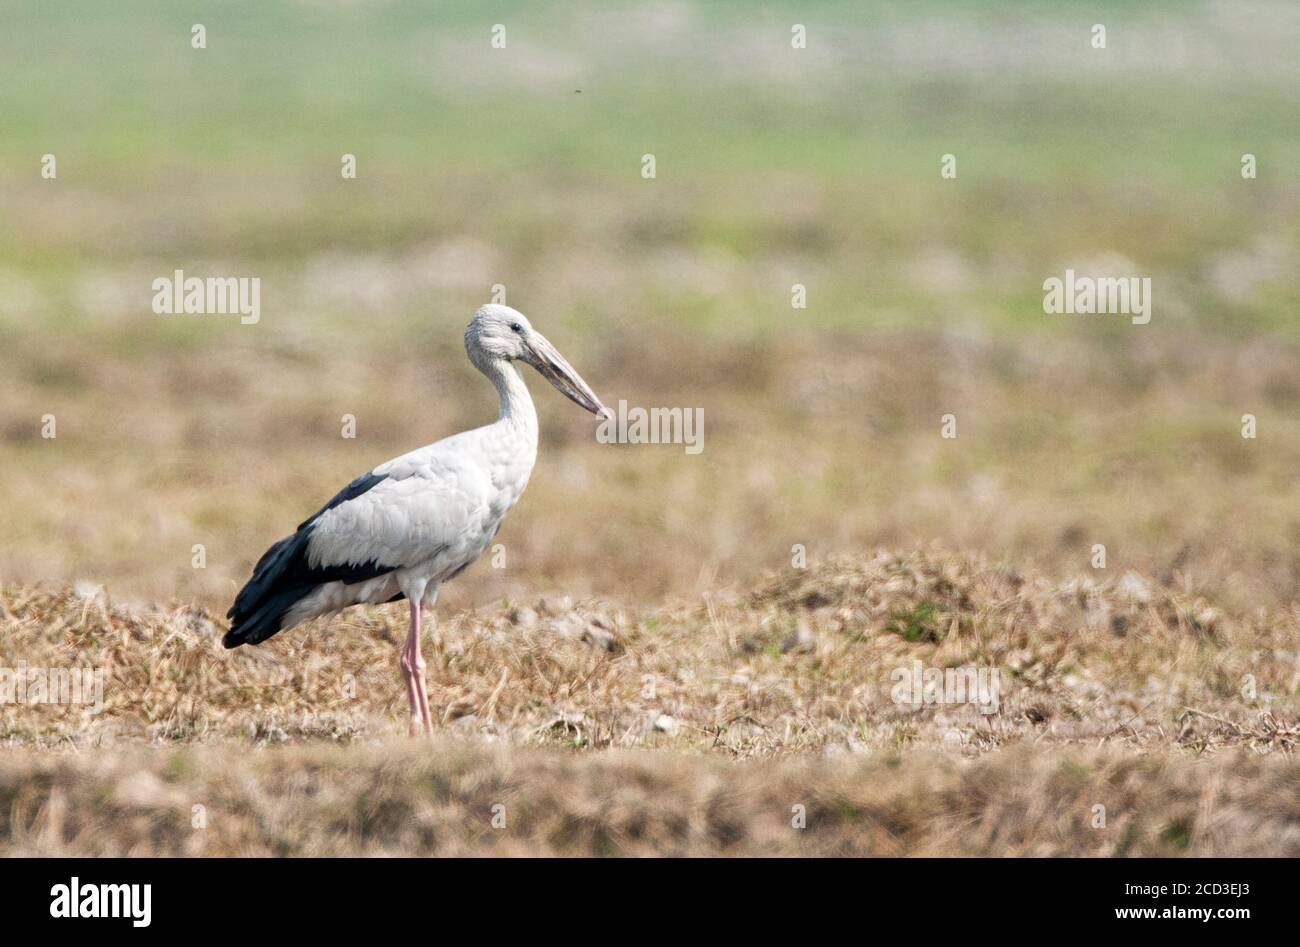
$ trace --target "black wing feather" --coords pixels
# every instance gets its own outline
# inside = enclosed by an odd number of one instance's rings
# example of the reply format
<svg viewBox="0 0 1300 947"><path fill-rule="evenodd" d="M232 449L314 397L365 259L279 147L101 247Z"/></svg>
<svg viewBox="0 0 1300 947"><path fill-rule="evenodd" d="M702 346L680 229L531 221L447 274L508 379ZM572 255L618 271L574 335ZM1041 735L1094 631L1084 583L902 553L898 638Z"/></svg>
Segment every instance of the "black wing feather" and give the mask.
<svg viewBox="0 0 1300 947"><path fill-rule="evenodd" d="M367 580L393 571L393 567L373 562L313 567L308 566L307 549L316 522L323 513L362 495L384 480L386 475L369 472L354 479L314 515L299 525L296 533L275 543L259 560L250 579L238 594L227 615L231 622L231 629L222 639L226 648L260 643L281 630L284 615L293 605L319 586L328 582L341 581L350 584Z"/></svg>

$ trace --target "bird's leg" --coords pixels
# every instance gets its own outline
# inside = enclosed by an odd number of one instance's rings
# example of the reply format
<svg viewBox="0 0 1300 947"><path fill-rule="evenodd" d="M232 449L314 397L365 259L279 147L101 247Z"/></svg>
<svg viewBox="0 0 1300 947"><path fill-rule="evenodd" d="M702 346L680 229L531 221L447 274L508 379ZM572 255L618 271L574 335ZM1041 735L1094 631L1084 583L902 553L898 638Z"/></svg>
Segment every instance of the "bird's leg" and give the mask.
<svg viewBox="0 0 1300 947"><path fill-rule="evenodd" d="M424 732L431 737L433 731L426 687L426 662L422 656L419 626L419 621L417 617L417 630L414 641L414 664L417 670L416 681L418 704L422 719Z"/></svg>
<svg viewBox="0 0 1300 947"><path fill-rule="evenodd" d="M400 656L400 663L407 687L409 706L409 727L411 735L415 735L422 730L429 735L433 732L425 685L426 663L422 657L420 645L421 609L419 598L411 599L411 617L410 630Z"/></svg>
<svg viewBox="0 0 1300 947"><path fill-rule="evenodd" d="M408 636L399 653L399 662L408 694L409 714L409 730L412 736L416 734L421 724L421 718L418 708L418 693L416 685L416 674L413 662L411 658L411 645L417 634L416 617L419 613L417 605L413 607L412 620Z"/></svg>

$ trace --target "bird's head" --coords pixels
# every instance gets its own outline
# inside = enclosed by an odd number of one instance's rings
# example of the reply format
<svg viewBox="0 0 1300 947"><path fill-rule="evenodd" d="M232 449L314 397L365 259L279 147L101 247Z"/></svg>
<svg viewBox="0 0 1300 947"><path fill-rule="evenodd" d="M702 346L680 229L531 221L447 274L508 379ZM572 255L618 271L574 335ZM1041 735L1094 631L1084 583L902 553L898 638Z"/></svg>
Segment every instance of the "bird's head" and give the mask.
<svg viewBox="0 0 1300 947"><path fill-rule="evenodd" d="M499 304L488 304L479 308L466 329L465 344L471 361L482 370L489 371L492 362L521 361L533 366L558 390L575 403L599 417L607 417L609 412L577 372L548 340L533 328L525 316L513 308Z"/></svg>

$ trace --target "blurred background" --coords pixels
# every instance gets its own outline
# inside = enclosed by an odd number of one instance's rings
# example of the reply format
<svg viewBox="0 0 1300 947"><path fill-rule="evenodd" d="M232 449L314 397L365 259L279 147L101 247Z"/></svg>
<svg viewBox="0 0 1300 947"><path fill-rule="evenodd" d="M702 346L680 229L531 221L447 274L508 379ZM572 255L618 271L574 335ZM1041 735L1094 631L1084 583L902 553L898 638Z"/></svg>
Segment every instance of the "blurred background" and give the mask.
<svg viewBox="0 0 1300 947"><path fill-rule="evenodd" d="M1300 7L1288 2L1020 3L585 3L464 5L324 1L280 3L6 3L0 21L0 581L95 582L119 598L180 598L223 609L259 554L357 474L394 455L496 417L495 395L463 356L462 328L496 283L563 351L607 403L704 409L704 446L595 444L591 419L528 373L541 416L542 446L530 490L503 528L507 569L476 565L443 598L459 609L514 596L591 595L632 603L679 599L789 563L796 543L813 559L843 550L938 545L1061 574L1084 573L1099 542L1113 571L1137 569L1243 604L1290 604L1300 584L1300 371ZM1042 282L1066 270L1152 278L1153 320L1044 314ZM155 315L151 282L179 268L192 276L260 276L261 318ZM1245 413L1258 417L1258 439L1240 437ZM341 178L342 155L356 154L357 179ZM956 415L958 437L940 438L942 415ZM807 27L807 49L791 48L792 24ZM957 179L940 178L942 155L956 156ZM57 179L41 178L42 155L56 155ZM792 285L807 286L807 308L791 308ZM1106 50L1091 47L1093 23L1106 25ZM206 27L206 50L190 47L194 23ZM1256 155L1258 178L1242 179L1245 153ZM341 437L342 415L356 416L356 438ZM57 417L57 438L40 436L45 414ZM506 26L506 48L491 48L493 25ZM655 155L656 178L642 178L642 155ZM193 545L206 547L206 569L193 568Z"/></svg>

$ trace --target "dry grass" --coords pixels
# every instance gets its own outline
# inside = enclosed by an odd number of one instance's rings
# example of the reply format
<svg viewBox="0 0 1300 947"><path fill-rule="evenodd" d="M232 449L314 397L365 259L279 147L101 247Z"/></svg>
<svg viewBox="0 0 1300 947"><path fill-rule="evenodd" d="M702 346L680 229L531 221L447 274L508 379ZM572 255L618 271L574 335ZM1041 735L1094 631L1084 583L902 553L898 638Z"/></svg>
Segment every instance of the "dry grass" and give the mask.
<svg viewBox="0 0 1300 947"><path fill-rule="evenodd" d="M1297 612L1231 614L1176 587L1129 573L1103 580L1088 576L1058 582L940 552L897 554L833 559L764 580L756 590L718 590L696 605L642 611L561 600L457 614L438 624L427 647L431 706L441 729L519 744L553 744L585 748L648 746L717 751L744 757L815 751L870 751L910 744L960 746L971 754L1012 743L1156 746L1207 749L1229 744L1288 750L1294 743L1300 628ZM4 707L3 732L11 744L89 746L109 740L200 741L231 738L263 743L305 738L342 740L383 735L404 723L405 700L395 664L406 616L400 605L364 610L282 634L263 647L224 651L218 626L202 609L144 610L111 604L100 591L10 589L0 601L0 659L6 666L104 668L107 680L102 711L54 705ZM925 667L998 669L1001 687L999 712L983 714L972 704L899 705L891 697L891 674L915 661Z"/></svg>
<svg viewBox="0 0 1300 947"><path fill-rule="evenodd" d="M1106 544L1111 567L1184 582L1235 608L1286 605L1300 592L1299 520L1292 499L1300 455L1293 417L1300 398L1293 371L1300 347L1276 339L1224 340L1197 333L1137 337L1112 350L1107 336L1003 339L927 330L777 336L729 348L638 325L621 338L551 329L544 310L536 316L610 403L704 407L705 452L689 457L679 445L595 445L590 418L530 377L543 420L543 441L534 480L500 535L509 555L503 570L479 564L445 589L443 603L455 609L508 597L612 595L637 604L703 592L788 562L796 542L816 556L850 548L945 546L1059 575L1086 570L1094 543ZM491 420L493 392L467 364L458 339L465 314L449 311L436 330L394 338L417 355L393 353L382 332L356 352L355 328L318 330L291 354L260 334L172 353L146 333L128 347L111 332L92 331L51 346L37 333L0 349L0 447L16 475L0 479L0 576L7 582L103 583L118 597L150 602L180 597L222 612L260 553L358 473L425 441ZM1243 440L1238 420L1248 410L1260 418L1260 438ZM40 439L40 417L49 411L58 417L58 439ZM940 417L957 413L959 438L940 439ZM339 437L342 414L358 417L358 440ZM206 549L206 569L192 568L194 544Z"/></svg>
<svg viewBox="0 0 1300 947"><path fill-rule="evenodd" d="M698 604L633 612L594 602L551 601L455 615L437 626L427 655L437 742L399 738L406 712L394 660L404 621L401 607L371 609L283 634L264 647L223 651L217 624L200 608L142 609L112 604L100 590L9 588L0 597L0 666L104 668L104 707L9 705L1 712L9 750L0 760L0 853L12 854L332 855L381 854L1300 855L1300 766L1296 764L1297 614L1234 614L1168 584L1135 575L1053 581L934 551L839 558L770 577L749 590L717 590ZM998 712L984 715L970 704L900 705L890 697L890 673L915 660L928 667L996 667L1003 683ZM505 805L506 828L491 827L496 805Z"/></svg>
<svg viewBox="0 0 1300 947"><path fill-rule="evenodd" d="M357 747L301 746L251 753L220 747L56 755L22 751L0 757L0 854L51 855L967 855L1300 855L1300 761L1236 751L1205 760L1093 750L1053 752L1023 746L969 761L932 751L905 755L729 762L716 757L631 751L582 755L443 742L400 741Z"/></svg>

